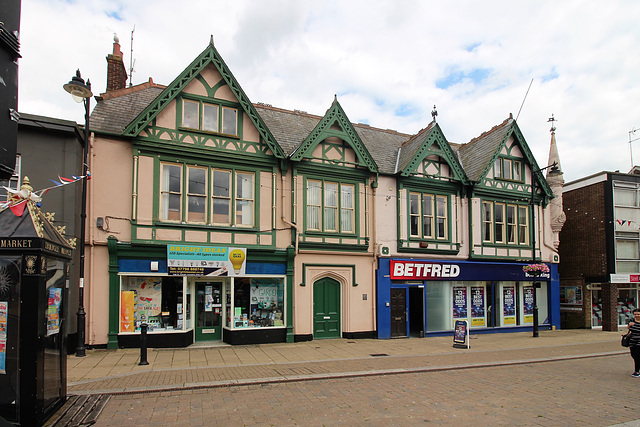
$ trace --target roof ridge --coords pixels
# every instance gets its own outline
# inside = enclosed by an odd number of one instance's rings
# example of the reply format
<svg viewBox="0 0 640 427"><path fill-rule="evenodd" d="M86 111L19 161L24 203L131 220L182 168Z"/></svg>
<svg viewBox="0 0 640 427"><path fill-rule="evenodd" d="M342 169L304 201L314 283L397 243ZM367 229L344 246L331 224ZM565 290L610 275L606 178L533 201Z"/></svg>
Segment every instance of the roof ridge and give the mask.
<svg viewBox="0 0 640 427"><path fill-rule="evenodd" d="M106 100L116 98L122 96L140 91L149 88L154 87L165 90L166 86L154 83L152 78L150 77L148 82L146 82L133 86L116 90L110 91L101 94L96 97L102 100Z"/></svg>
<svg viewBox="0 0 640 427"><path fill-rule="evenodd" d="M294 109L296 110L289 110L284 108L278 107L274 107L273 105L261 102L259 102L252 104L257 108L267 109L270 110L277 111L293 115L303 116L311 118L316 118L320 121L325 115L319 116L321 115L312 114L305 111ZM362 123L353 123L352 121L351 126L366 129L371 129L377 131L403 136L411 136L411 135L391 129L385 129L379 128Z"/></svg>
<svg viewBox="0 0 640 427"><path fill-rule="evenodd" d="M424 128L419 131L415 134L413 135L406 141L402 144L402 147L408 146L410 144L421 135L426 132L433 128L435 124L435 120L432 120L427 127Z"/></svg>
<svg viewBox="0 0 640 427"><path fill-rule="evenodd" d="M468 142L460 145L465 145L470 144L479 140L502 127L506 125L509 121L513 121L513 119L511 115L501 123L497 125L495 125L489 130L484 132L478 136L472 139Z"/></svg>

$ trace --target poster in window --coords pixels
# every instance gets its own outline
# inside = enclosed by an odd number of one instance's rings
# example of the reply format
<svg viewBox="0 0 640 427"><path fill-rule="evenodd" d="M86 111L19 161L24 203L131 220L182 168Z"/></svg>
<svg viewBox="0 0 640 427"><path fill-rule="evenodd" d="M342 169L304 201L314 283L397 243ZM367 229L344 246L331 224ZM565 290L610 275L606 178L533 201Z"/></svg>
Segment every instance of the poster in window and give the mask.
<svg viewBox="0 0 640 427"><path fill-rule="evenodd" d="M62 288L49 287L49 291L47 309L47 325L46 336L54 335L60 332L60 308L62 296Z"/></svg>
<svg viewBox="0 0 640 427"><path fill-rule="evenodd" d="M120 318L121 325L120 332L134 332L134 305L135 291L121 291L121 320Z"/></svg>
<svg viewBox="0 0 640 427"><path fill-rule="evenodd" d="M6 374L6 351L7 329L8 302L4 301L5 302L0 302L0 374Z"/></svg>
<svg viewBox="0 0 640 427"><path fill-rule="evenodd" d="M483 286L472 286L471 289L471 296L472 294L471 303L471 326L485 326L485 307L484 294L485 290Z"/></svg>
<svg viewBox="0 0 640 427"><path fill-rule="evenodd" d="M159 315L161 311L162 285L162 281L161 278L154 278L148 277L146 278L136 278L138 284L135 288L129 290L135 290L135 307L136 311L135 316L136 320L144 321L148 321L150 317Z"/></svg>
<svg viewBox="0 0 640 427"><path fill-rule="evenodd" d="M503 321L504 325L516 324L515 313L515 288L512 286L505 286L503 289Z"/></svg>
<svg viewBox="0 0 640 427"><path fill-rule="evenodd" d="M524 297L524 303L523 307L524 323L533 323L533 289L535 289L531 286L523 287Z"/></svg>
<svg viewBox="0 0 640 427"><path fill-rule="evenodd" d="M467 287L453 287L453 318L467 318Z"/></svg>

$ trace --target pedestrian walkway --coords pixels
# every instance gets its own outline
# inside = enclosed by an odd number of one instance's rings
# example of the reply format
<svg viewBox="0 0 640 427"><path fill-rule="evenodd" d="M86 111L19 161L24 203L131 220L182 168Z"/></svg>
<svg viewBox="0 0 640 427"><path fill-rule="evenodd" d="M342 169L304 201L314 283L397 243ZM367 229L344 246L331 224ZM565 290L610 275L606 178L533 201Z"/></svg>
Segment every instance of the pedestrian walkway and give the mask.
<svg viewBox="0 0 640 427"><path fill-rule="evenodd" d="M335 378L483 367L613 355L628 352L619 345L621 332L606 332L595 330L558 330L553 331L540 331L539 337L533 338L530 332L482 334L471 335L469 349L453 348L453 336L386 340L364 339L333 339L304 342L233 346L217 343L206 346L201 344L182 349L149 349L146 357L150 365L140 366L140 349L88 350L85 357L68 356L68 395L121 394L154 391L164 391Z"/></svg>

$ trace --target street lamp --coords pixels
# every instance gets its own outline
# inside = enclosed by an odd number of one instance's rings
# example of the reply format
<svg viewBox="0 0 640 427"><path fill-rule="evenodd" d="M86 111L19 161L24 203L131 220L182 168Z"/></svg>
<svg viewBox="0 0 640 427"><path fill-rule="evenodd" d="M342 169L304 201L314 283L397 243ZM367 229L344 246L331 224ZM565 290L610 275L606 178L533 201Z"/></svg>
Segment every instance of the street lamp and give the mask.
<svg viewBox="0 0 640 427"><path fill-rule="evenodd" d="M85 234L86 212L87 186L89 127L90 99L92 95L90 81L85 82L81 77L79 69L77 70L76 76L72 77L71 81L62 87L70 94L77 103L84 102L85 110L85 116L82 175L83 176L81 208L80 239L79 286L79 303L77 315L77 338L76 357L82 357L86 356L85 347L85 324L84 297L84 271L85 249Z"/></svg>
<svg viewBox="0 0 640 427"><path fill-rule="evenodd" d="M532 264L536 265L536 260L535 217L535 184L537 175L544 170L551 168L549 172L552 173L557 173L559 169L556 161L551 164L543 168L535 169L533 164L531 168L532 172L531 197L530 205L532 222ZM533 337L538 337L539 335L538 315L537 298L537 289L540 284L536 281L536 277L534 274L533 287Z"/></svg>

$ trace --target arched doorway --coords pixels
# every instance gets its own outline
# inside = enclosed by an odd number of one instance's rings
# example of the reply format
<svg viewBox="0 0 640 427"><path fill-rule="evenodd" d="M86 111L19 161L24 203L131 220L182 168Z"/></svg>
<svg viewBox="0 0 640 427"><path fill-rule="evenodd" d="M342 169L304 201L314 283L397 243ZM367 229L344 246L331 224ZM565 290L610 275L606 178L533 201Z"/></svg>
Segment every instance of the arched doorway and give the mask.
<svg viewBox="0 0 640 427"><path fill-rule="evenodd" d="M340 284L337 280L327 277L315 281L313 288L314 334L314 339L331 338L341 338L341 322L340 315L341 299Z"/></svg>

